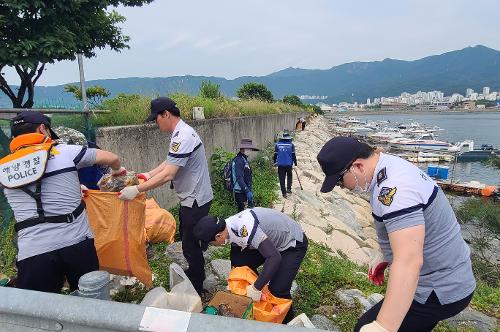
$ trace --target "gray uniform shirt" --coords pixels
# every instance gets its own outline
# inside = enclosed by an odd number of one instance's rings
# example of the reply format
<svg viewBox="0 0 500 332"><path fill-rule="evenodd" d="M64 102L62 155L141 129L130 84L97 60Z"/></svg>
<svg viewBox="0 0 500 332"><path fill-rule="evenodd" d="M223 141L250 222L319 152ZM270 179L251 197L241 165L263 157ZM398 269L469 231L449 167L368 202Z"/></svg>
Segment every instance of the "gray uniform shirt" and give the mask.
<svg viewBox="0 0 500 332"><path fill-rule="evenodd" d="M173 180L174 188L182 206L192 207L195 200L198 206L204 205L213 199L213 194L204 147L199 136L194 129L184 122L180 120L173 131L169 148L167 159L167 163L180 166Z"/></svg>
<svg viewBox="0 0 500 332"><path fill-rule="evenodd" d="M295 246L297 241L302 242L304 234L303 230L297 222L286 215L276 210L267 208L256 207L251 209L257 217L259 223L256 229L254 237L250 243L246 243L250 249L257 249L262 241L269 239L275 246L279 252L285 251L287 249ZM249 209L248 209L226 219L231 242L240 245L240 238L249 238L254 224L254 219Z"/></svg>
<svg viewBox="0 0 500 332"><path fill-rule="evenodd" d="M59 144L52 149L51 156L48 161L45 176L42 180L41 195L42 204L46 216L52 216L72 213L81 202L81 192L77 169L93 165L96 159L96 150L76 145ZM45 223L23 229L18 232L18 261L34 256L76 244L87 238L93 238L85 211L71 223ZM4 188L4 193L14 213L17 222L38 216L36 209L36 201L21 190ZM35 191L35 184L27 186L29 190Z"/></svg>
<svg viewBox="0 0 500 332"><path fill-rule="evenodd" d="M470 250L461 235L460 228L452 208L442 190L437 187L436 183L417 167L401 158L381 153L370 188L372 193L371 202L375 224L380 246L386 261L392 262L393 256L388 234L402 229L420 225L425 225L425 235L423 251L423 265L421 269L417 289L413 299L420 303L425 303L431 292L435 292L441 304L449 304L460 300L472 293L476 286L470 259Z"/></svg>

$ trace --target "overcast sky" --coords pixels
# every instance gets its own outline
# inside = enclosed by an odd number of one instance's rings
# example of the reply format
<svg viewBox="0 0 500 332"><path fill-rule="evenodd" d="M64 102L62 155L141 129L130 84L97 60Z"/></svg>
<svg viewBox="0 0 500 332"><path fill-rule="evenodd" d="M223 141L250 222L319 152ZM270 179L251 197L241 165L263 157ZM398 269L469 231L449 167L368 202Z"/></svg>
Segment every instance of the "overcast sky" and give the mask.
<svg viewBox="0 0 500 332"><path fill-rule="evenodd" d="M130 48L119 53L108 50L97 51L97 57L85 60L86 80L125 77L161 77L190 74L233 78L245 75L262 76L287 67L326 69L346 62L382 60L387 57L406 60L411 60L479 44L500 50L500 6L497 0L323 0L156 0L152 4L137 8L117 8L128 20L122 25L124 33L131 37ZM48 67L39 81L39 85L54 85L77 81L79 76L77 62L60 62ZM17 76L9 72L6 77L13 83Z"/></svg>

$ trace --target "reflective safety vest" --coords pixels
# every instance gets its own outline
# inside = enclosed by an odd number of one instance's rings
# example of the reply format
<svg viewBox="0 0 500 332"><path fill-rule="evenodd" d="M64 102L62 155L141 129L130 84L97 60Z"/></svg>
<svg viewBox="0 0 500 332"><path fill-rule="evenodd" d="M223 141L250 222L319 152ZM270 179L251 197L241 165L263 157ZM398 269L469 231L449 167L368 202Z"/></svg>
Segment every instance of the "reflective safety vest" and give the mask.
<svg viewBox="0 0 500 332"><path fill-rule="evenodd" d="M36 201L38 217L16 222L15 227L16 231L42 223L62 223L71 222L81 214L86 209L83 201L72 213L63 215L46 217L44 212L41 197L41 191L42 179L45 173L52 148L56 143L50 138L42 134L34 133L17 136L10 142L10 154L0 160L0 182L5 188L22 190ZM28 190L28 186L35 183L35 191Z"/></svg>

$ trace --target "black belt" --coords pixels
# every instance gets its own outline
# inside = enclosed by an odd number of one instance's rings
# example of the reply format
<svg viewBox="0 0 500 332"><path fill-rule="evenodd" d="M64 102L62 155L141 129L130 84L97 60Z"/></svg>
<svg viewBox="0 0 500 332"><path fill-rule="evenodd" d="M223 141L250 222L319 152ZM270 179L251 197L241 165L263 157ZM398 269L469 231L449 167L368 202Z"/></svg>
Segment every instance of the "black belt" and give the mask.
<svg viewBox="0 0 500 332"><path fill-rule="evenodd" d="M15 231L18 232L23 229L30 227L35 226L42 223L71 223L82 214L85 209L85 204L82 200L78 207L71 213L62 215L54 216L45 216L33 218L28 219L23 221L17 222L14 226Z"/></svg>

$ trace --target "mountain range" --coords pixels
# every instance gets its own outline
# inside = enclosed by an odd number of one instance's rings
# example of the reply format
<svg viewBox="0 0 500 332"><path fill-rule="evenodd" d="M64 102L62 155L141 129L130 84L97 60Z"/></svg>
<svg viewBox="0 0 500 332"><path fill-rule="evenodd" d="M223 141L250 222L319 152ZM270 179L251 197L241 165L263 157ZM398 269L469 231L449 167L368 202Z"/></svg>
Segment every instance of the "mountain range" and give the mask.
<svg viewBox="0 0 500 332"><path fill-rule="evenodd" d="M257 82L265 84L272 92L276 100L286 95L323 95L329 97L322 102L330 103L344 101L351 101L365 102L367 98L398 95L404 92L414 93L418 91L441 90L447 95L457 92L463 94L468 87L480 92L483 86L490 86L494 92L500 88L500 51L479 45L411 61L398 60L389 58L381 61L347 63L324 70L312 69L288 68L263 76L245 76L230 80L219 77L193 76L189 75L158 78L143 78L135 77L112 79L93 80L86 82L87 86L100 85L106 88L114 95L121 93L136 93L148 95L159 94L163 95L175 92L184 92L190 94L197 94L202 81L211 81L220 85L222 93L229 97L235 96L238 88L243 84L249 82ZM70 94L64 92L64 85L56 86L36 86L35 101L37 105L50 106L57 104L67 106L77 103ZM0 106L11 106L5 95L0 94Z"/></svg>

